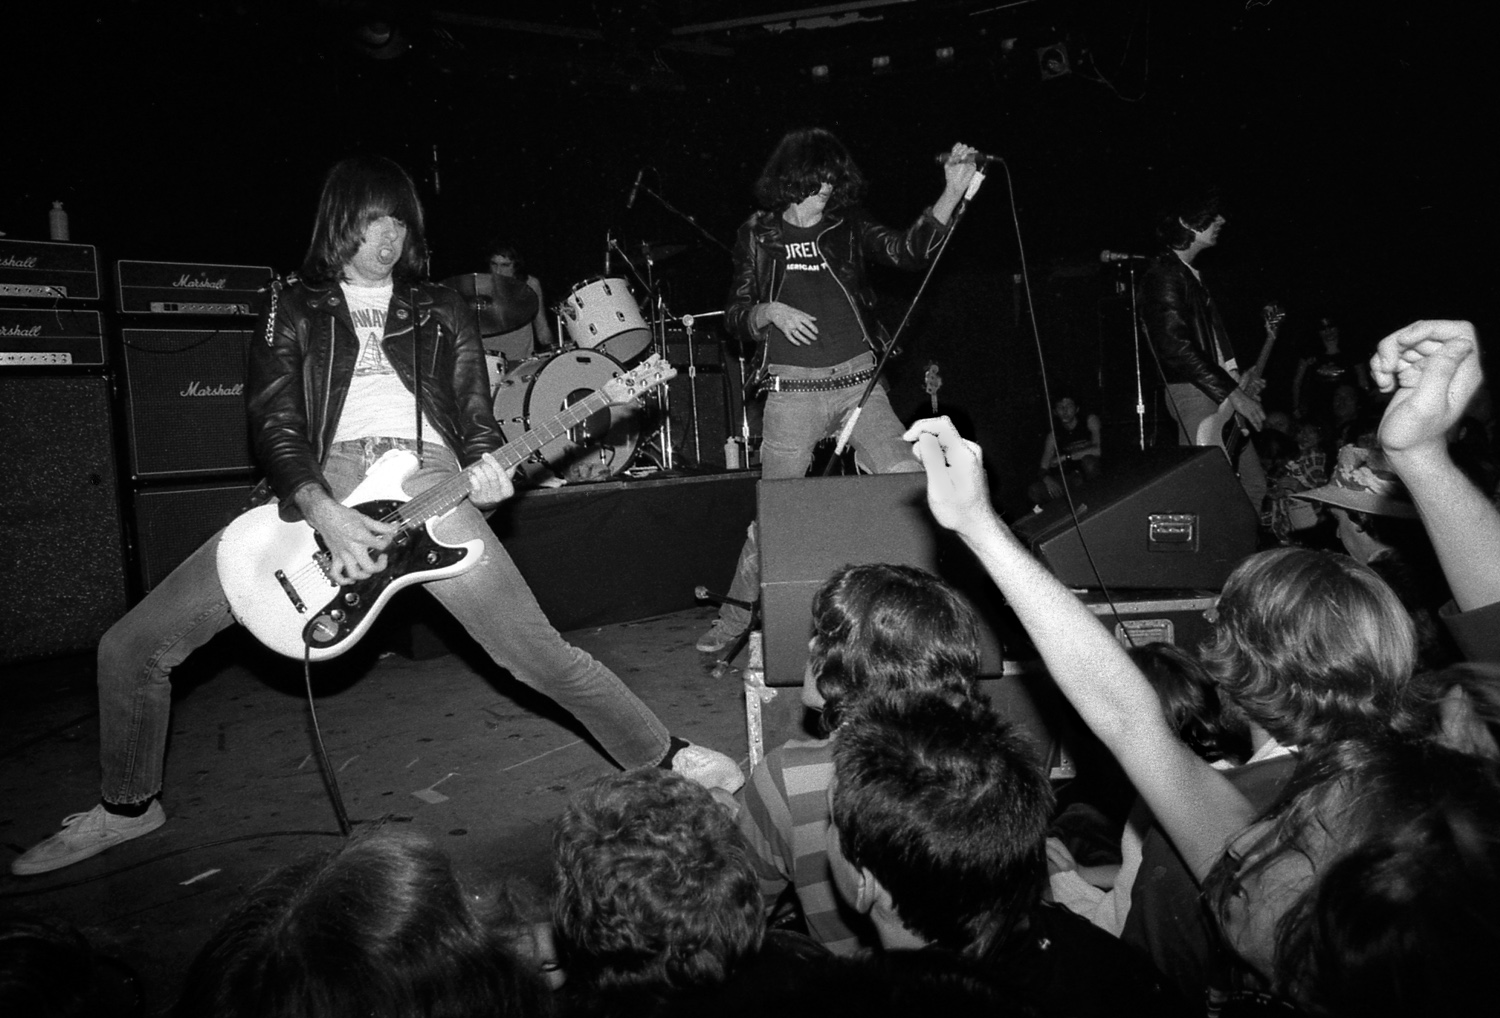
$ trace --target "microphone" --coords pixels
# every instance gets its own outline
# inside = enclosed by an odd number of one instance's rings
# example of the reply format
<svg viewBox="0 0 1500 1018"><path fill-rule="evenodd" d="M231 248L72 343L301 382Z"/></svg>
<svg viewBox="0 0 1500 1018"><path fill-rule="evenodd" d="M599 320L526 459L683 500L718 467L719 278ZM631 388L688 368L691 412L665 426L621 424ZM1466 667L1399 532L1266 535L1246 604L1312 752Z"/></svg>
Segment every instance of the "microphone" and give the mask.
<svg viewBox="0 0 1500 1018"><path fill-rule="evenodd" d="M627 210L632 208L637 198L642 182L645 168L643 166L638 172L630 189L625 206Z"/></svg>
<svg viewBox="0 0 1500 1018"><path fill-rule="evenodd" d="M1112 251L1107 249L1100 252L1099 260L1103 263L1112 263L1141 260L1148 260L1147 256L1136 254Z"/></svg>
<svg viewBox="0 0 1500 1018"><path fill-rule="evenodd" d="M972 163L982 168L992 162L1004 161L999 156L980 152L976 152L956 161L958 163ZM938 164L947 165L952 152L942 152L933 157Z"/></svg>

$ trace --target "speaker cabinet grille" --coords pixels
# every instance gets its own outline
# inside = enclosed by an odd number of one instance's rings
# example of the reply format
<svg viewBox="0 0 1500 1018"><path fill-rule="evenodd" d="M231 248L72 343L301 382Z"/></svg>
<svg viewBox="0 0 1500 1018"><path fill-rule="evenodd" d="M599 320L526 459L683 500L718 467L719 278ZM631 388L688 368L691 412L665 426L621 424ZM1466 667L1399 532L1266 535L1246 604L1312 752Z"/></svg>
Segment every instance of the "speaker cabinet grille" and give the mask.
<svg viewBox="0 0 1500 1018"><path fill-rule="evenodd" d="M231 521L245 505L253 485L241 484L178 486L142 490L135 493L133 503L137 542L137 568L142 591L149 591L219 529Z"/></svg>
<svg viewBox="0 0 1500 1018"><path fill-rule="evenodd" d="M180 478L250 471L252 465L245 402L246 353L250 330L122 329L126 385L126 402L132 472L137 479Z"/></svg>
<svg viewBox="0 0 1500 1018"><path fill-rule="evenodd" d="M0 661L32 659L91 650L105 630L124 613L126 602L123 544L108 383L101 377L0 377L0 431L7 439L0 447L0 469L6 481L0 488L0 574L7 588L0 602Z"/></svg>

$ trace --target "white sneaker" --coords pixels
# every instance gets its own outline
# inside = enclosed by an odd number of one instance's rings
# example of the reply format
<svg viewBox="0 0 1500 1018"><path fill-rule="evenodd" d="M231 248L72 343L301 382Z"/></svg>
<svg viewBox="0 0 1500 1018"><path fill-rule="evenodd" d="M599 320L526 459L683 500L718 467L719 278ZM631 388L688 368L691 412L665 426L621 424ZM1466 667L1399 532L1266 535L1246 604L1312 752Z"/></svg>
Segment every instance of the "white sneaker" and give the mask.
<svg viewBox="0 0 1500 1018"><path fill-rule="evenodd" d="M38 844L11 862L11 872L18 876L36 875L63 868L98 854L121 843L154 831L165 823L166 817L159 801L154 801L140 817L127 817L110 814L101 803L87 812L70 815L64 819L62 830Z"/></svg>
<svg viewBox="0 0 1500 1018"><path fill-rule="evenodd" d="M716 617L709 628L695 643L696 650L702 653L718 653L735 641L745 631L746 625L737 625Z"/></svg>
<svg viewBox="0 0 1500 1018"><path fill-rule="evenodd" d="M745 784L745 778L738 765L725 754L699 745L689 743L677 751L671 762L671 770L710 790L721 789L731 794L739 790Z"/></svg>

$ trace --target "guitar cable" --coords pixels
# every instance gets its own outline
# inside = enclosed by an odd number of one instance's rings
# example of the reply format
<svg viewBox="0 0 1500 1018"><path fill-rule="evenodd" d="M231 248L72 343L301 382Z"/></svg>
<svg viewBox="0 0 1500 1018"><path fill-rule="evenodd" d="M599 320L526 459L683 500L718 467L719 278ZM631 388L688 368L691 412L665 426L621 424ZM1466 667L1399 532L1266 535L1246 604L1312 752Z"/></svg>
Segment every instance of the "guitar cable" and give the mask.
<svg viewBox="0 0 1500 1018"><path fill-rule="evenodd" d="M337 777L328 759L317 716L312 687L310 663L310 645L305 645L304 650L303 665L304 679L312 733L319 764L341 834L346 838L352 835L352 826L347 813Z"/></svg>

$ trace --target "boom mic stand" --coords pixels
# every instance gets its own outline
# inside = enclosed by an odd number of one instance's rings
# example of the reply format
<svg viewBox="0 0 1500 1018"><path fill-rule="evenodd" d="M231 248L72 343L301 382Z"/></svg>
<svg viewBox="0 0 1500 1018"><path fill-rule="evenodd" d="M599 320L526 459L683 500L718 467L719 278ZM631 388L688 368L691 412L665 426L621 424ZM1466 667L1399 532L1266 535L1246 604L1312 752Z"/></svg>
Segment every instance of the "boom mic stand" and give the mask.
<svg viewBox="0 0 1500 1018"><path fill-rule="evenodd" d="M948 231L927 269L919 288L890 341L884 347L858 401L850 411L838 434L833 452L822 470L822 476L829 476L847 448L851 437L863 408L882 376L886 365L923 295L941 258L964 216L972 199L977 193L985 178L983 170L977 169L963 197L954 210Z"/></svg>

